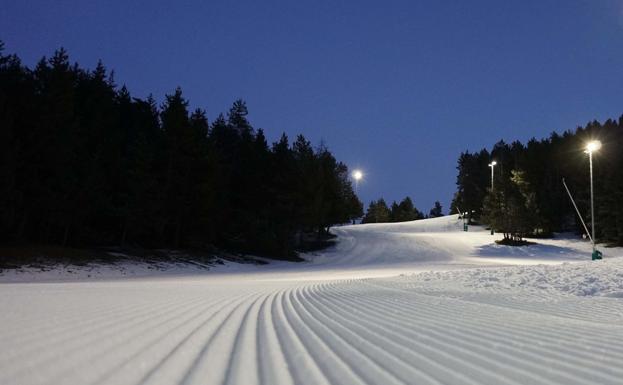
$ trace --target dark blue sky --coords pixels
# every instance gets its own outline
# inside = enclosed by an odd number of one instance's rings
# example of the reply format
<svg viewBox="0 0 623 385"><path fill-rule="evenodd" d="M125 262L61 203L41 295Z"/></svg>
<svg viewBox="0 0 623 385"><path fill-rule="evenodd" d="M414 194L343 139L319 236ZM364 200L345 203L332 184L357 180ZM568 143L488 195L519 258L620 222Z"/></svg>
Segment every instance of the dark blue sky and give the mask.
<svg viewBox="0 0 623 385"><path fill-rule="evenodd" d="M126 83L133 95L142 98L152 92L159 100L179 85L193 106L207 109L210 118L227 109L233 100L242 97L247 101L253 126L264 128L270 140L276 140L283 130L293 137L300 132L317 144L323 138L339 160L364 170L367 177L358 190L365 202L383 195L389 201L409 195L420 209L427 211L438 198L446 209L455 189L456 159L462 150L476 151L501 139L508 141L539 138L595 120L618 117L623 113L623 0L548 1L351 1L150 1L5 0L0 8L0 39L5 41L7 52L16 53L29 65L61 46L68 48L72 60L92 69L99 58L115 71L118 84Z"/></svg>

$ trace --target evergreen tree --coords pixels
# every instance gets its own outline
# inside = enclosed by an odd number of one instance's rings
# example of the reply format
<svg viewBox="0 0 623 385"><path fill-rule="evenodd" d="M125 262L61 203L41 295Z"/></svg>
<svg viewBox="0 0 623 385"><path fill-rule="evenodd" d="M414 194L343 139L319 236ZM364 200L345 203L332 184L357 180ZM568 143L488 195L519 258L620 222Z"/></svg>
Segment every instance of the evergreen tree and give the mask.
<svg viewBox="0 0 623 385"><path fill-rule="evenodd" d="M242 99L237 99L233 104L229 111L228 116L228 125L234 129L241 137L249 137L253 135L253 129L251 125L247 119L248 111L246 104Z"/></svg>
<svg viewBox="0 0 623 385"><path fill-rule="evenodd" d="M383 223L390 222L391 212L383 198L381 198L376 201L372 201L369 205L368 209L361 223Z"/></svg>
<svg viewBox="0 0 623 385"><path fill-rule="evenodd" d="M429 217L434 218L443 216L442 207L439 201L435 201L434 206L429 212Z"/></svg>
<svg viewBox="0 0 623 385"><path fill-rule="evenodd" d="M470 213L470 221L472 214L475 215L475 219L479 218L482 211L483 203L485 197L490 183L490 176L488 164L491 162L491 156L488 151L483 149L481 152L472 154L468 152L461 153L458 161L457 190L451 205L451 212L455 213L461 211Z"/></svg>
<svg viewBox="0 0 623 385"><path fill-rule="evenodd" d="M414 206L412 201L409 197L405 197L398 205L396 202L392 202L390 218L392 222L399 222L416 220L424 218L424 215Z"/></svg>
<svg viewBox="0 0 623 385"><path fill-rule="evenodd" d="M129 92L124 87L119 93L118 99L119 107L119 123L123 134L126 139L122 149L123 157L123 163L120 169L116 198L121 228L120 243L124 246L129 239L135 241L149 241L150 235L155 231L154 224L157 219L157 207L159 191L157 180L157 165L156 161L160 153L159 149L162 138L156 102L151 97L144 101L139 99L131 100Z"/></svg>

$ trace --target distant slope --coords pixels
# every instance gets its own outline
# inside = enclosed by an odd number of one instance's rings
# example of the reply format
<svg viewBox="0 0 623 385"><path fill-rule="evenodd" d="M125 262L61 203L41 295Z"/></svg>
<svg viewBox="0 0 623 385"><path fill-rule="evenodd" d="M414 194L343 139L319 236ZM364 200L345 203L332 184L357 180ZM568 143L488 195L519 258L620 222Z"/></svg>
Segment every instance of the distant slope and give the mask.
<svg viewBox="0 0 623 385"><path fill-rule="evenodd" d="M355 225L336 227L331 230L339 237L336 247L323 253L307 257L316 265L358 268L378 268L382 266L406 266L422 268L428 265L485 264L527 264L568 261L586 259L590 248L588 242L576 239L537 240L538 244L526 247L497 246L494 241L502 236L498 234L491 236L490 232L479 226L470 226L467 232L463 231L463 221L456 215L398 223L390 223Z"/></svg>
<svg viewBox="0 0 623 385"><path fill-rule="evenodd" d="M462 221L458 219L458 215L406 222L356 225L336 227L331 230L338 236L338 243L336 248L313 258L314 263L321 264L344 265L358 266L415 263L446 263L453 260L458 256L469 255L477 245L487 241L491 241L491 237L485 240L481 234L469 234L462 231Z"/></svg>
<svg viewBox="0 0 623 385"><path fill-rule="evenodd" d="M409 232L413 233L432 232L463 232L463 221L459 218L458 214L445 216L404 222L390 223L374 223L358 225L353 225L338 227L335 229L343 229L368 232L372 231L389 233L396 232Z"/></svg>

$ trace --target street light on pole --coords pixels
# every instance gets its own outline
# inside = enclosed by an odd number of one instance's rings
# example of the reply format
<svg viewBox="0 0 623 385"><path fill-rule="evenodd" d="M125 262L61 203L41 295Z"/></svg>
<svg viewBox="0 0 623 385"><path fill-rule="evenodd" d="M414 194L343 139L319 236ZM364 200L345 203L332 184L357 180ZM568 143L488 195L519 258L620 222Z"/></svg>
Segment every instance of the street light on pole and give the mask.
<svg viewBox="0 0 623 385"><path fill-rule="evenodd" d="M587 143L585 152L589 155L590 181L591 208L591 217L592 239L592 250L593 248L592 260L601 259L601 252L596 250L595 237L595 227L594 204L594 198L593 175L593 168L592 153L598 151L601 147L601 142L597 140Z"/></svg>
<svg viewBox="0 0 623 385"><path fill-rule="evenodd" d="M359 182L363 177L363 172L360 170L354 170L352 174L352 176L355 181L355 194L357 194L358 190L358 186Z"/></svg>
<svg viewBox="0 0 623 385"><path fill-rule="evenodd" d="M491 168L491 191L493 194L494 188L494 168L497 163L494 159L488 166ZM494 229L492 225L490 231L491 235L494 235Z"/></svg>
<svg viewBox="0 0 623 385"><path fill-rule="evenodd" d="M355 195L357 195L358 191L358 186L359 182L363 177L364 175L362 171L358 169L354 169L351 175L352 177L355 181ZM354 217L352 220L352 224L354 225L356 224L356 220Z"/></svg>
<svg viewBox="0 0 623 385"><path fill-rule="evenodd" d="M491 189L493 192L494 186L494 166L498 163L495 161L493 161L487 166L491 167Z"/></svg>

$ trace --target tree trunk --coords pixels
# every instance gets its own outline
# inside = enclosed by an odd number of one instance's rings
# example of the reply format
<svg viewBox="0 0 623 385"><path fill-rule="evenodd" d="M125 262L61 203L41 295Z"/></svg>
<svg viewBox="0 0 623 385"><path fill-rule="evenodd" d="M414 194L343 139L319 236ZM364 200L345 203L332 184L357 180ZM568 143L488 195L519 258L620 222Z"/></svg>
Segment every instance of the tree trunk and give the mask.
<svg viewBox="0 0 623 385"><path fill-rule="evenodd" d="M121 237L120 245L123 246L125 246L127 235L129 220L127 216L125 219Z"/></svg>
<svg viewBox="0 0 623 385"><path fill-rule="evenodd" d="M63 248L64 247L67 245L68 237L69 239L70 227L70 223L68 222L65 227L62 244Z"/></svg>
<svg viewBox="0 0 623 385"><path fill-rule="evenodd" d="M175 248L179 248L180 242L181 230L182 226L181 209L178 213L176 222L175 237L174 241L175 247Z"/></svg>
<svg viewBox="0 0 623 385"><path fill-rule="evenodd" d="M17 235L17 239L22 240L24 236L26 226L28 222L29 213L28 210L25 210L19 223L18 228Z"/></svg>

